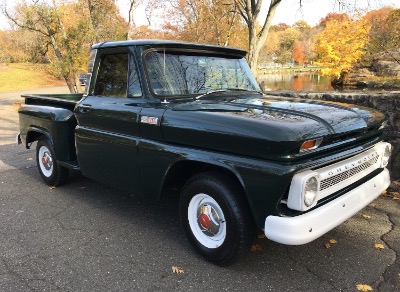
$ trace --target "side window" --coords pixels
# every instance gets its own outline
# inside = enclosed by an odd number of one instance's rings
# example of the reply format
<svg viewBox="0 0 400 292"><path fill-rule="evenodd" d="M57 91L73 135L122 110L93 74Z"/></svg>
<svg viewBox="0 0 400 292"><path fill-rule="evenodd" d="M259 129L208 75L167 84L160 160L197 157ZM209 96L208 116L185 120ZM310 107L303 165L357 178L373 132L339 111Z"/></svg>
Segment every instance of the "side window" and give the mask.
<svg viewBox="0 0 400 292"><path fill-rule="evenodd" d="M129 71L129 82L128 93L128 97L141 97L142 95L142 91L140 82L137 68L134 59L133 55L131 55L130 65L131 64Z"/></svg>
<svg viewBox="0 0 400 292"><path fill-rule="evenodd" d="M98 72L95 86L94 91L94 95L110 96L123 97L127 97L127 88L128 66L128 53L122 53L116 54L105 55L101 57L100 63L100 67Z"/></svg>

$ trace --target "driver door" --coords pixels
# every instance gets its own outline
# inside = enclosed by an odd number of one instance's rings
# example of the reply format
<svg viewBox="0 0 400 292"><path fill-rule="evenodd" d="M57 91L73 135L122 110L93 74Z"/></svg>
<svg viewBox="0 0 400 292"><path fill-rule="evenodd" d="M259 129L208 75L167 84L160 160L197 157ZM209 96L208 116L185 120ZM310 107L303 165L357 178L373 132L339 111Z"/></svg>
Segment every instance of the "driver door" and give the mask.
<svg viewBox="0 0 400 292"><path fill-rule="evenodd" d="M75 108L75 112L78 122L75 134L78 161L83 175L93 179L124 190L137 191L139 186L138 153L138 145L141 138L138 122L140 112L144 103L139 75L134 57L127 46L126 48L99 51L93 70L94 81L89 89L88 94Z"/></svg>

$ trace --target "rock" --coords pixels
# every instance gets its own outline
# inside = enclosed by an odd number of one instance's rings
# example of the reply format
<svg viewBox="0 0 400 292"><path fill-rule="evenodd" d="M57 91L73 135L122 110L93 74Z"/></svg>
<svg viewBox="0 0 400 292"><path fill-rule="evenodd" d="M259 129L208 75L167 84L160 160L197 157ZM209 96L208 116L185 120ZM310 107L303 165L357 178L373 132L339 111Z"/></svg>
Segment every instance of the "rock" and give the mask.
<svg viewBox="0 0 400 292"><path fill-rule="evenodd" d="M377 60L373 62L372 69L376 74L378 76L400 76L400 64L395 61L385 61Z"/></svg>
<svg viewBox="0 0 400 292"><path fill-rule="evenodd" d="M353 69L348 72L341 78L340 87L344 89L380 89L391 90L400 88L400 49L395 49L390 51L377 54L368 59L358 63ZM398 82L388 81L381 77L391 77L399 80ZM367 64L369 65L362 65Z"/></svg>

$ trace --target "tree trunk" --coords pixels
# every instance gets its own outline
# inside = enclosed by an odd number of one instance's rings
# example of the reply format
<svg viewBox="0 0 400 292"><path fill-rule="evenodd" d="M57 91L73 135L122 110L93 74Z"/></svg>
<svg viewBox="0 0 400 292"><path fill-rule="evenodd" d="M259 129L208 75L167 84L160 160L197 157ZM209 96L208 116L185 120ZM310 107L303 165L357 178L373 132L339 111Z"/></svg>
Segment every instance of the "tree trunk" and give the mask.
<svg viewBox="0 0 400 292"><path fill-rule="evenodd" d="M248 59L251 70L255 77L257 74L257 64L259 56L260 51L264 44L266 40L271 23L276 11L278 6L282 0L271 0L268 9L267 15L262 25L262 27L259 33L257 33L257 19L261 10L263 0L237 0L238 9L241 15L247 24L249 33L248 36L249 50Z"/></svg>
<svg viewBox="0 0 400 292"><path fill-rule="evenodd" d="M69 89L70 93L77 93L77 90L75 82L72 82L70 77L68 73L66 71L64 65L61 65L61 69L62 75ZM61 52L54 37L55 36L50 36L52 46L58 61L62 64L63 60L64 60Z"/></svg>
<svg viewBox="0 0 400 292"><path fill-rule="evenodd" d="M77 86L76 88L75 82L71 82L69 77L68 76L64 76L64 78L67 84L68 88L71 94L72 93L76 93L78 92L77 90Z"/></svg>
<svg viewBox="0 0 400 292"><path fill-rule="evenodd" d="M57 17L58 23L60 27L62 37L62 41L63 45L66 49L66 55L62 56L58 46L54 37L52 35L52 41L55 52L57 49L56 55L60 62L64 62L61 60L67 60L69 65L65 66L66 65L61 65L62 74L64 78L71 93L77 93L76 77L77 71L75 67L75 62L73 58L73 54L70 47L65 27L63 22L61 18L58 14L60 10L57 8L57 3L53 0L53 5L56 9L57 13ZM50 33L50 28L49 31Z"/></svg>
<svg viewBox="0 0 400 292"><path fill-rule="evenodd" d="M252 27L250 28L249 29L249 46L248 59L249 65L254 76L258 75L257 74L257 70L258 54L256 53L257 51L257 35L255 30L256 29Z"/></svg>

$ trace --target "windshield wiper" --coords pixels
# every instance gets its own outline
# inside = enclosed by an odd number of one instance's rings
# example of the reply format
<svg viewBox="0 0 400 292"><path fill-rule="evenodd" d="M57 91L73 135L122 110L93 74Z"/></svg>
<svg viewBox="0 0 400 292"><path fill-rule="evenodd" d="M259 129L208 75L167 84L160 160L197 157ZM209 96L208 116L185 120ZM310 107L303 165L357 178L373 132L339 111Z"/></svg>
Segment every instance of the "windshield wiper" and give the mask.
<svg viewBox="0 0 400 292"><path fill-rule="evenodd" d="M224 90L215 90L209 91L194 98L197 100L199 100L204 97L211 94L222 92L226 92L225 88Z"/></svg>
<svg viewBox="0 0 400 292"><path fill-rule="evenodd" d="M228 88L224 89L218 90L213 90L200 95L195 98L197 100L199 100L206 96L211 94L218 93L234 91L241 91L254 92L258 93L262 95L263 93L263 92L255 90L246 89L242 88Z"/></svg>

